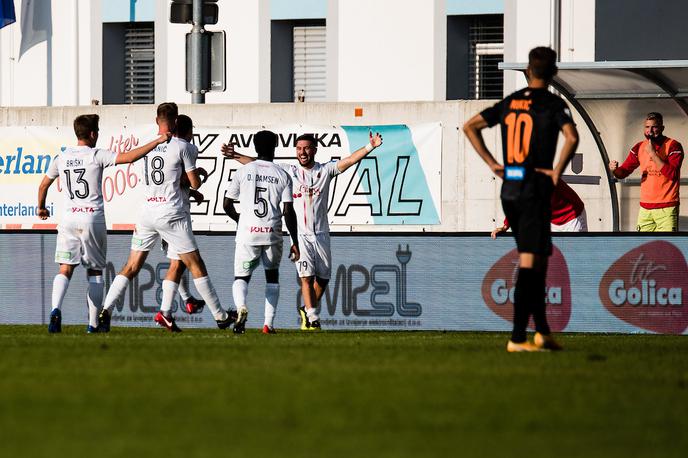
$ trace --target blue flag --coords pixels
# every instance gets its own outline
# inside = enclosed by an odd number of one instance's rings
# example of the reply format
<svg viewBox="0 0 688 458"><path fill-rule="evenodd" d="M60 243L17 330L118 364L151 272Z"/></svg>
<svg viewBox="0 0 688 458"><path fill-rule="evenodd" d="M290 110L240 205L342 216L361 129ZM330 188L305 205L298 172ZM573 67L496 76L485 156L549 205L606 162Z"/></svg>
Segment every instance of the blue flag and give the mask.
<svg viewBox="0 0 688 458"><path fill-rule="evenodd" d="M16 22L16 18L14 5L13 0L0 0L0 29L12 23Z"/></svg>

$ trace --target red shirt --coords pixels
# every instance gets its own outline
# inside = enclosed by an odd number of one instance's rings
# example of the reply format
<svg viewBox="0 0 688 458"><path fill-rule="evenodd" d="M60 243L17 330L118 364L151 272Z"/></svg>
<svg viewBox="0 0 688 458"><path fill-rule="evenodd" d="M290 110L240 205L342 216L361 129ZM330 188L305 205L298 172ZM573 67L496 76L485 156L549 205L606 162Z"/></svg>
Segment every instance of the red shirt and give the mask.
<svg viewBox="0 0 688 458"><path fill-rule="evenodd" d="M640 206L646 209L652 209L679 206L680 170L684 154L681 143L667 137L662 137L659 143L653 143L656 154L665 162L664 166L659 170L645 150L645 146L649 140L644 140L634 145L624 163L617 168L618 172L614 174L619 178L624 178L631 174L636 168L640 167L642 174L641 181Z"/></svg>
<svg viewBox="0 0 688 458"><path fill-rule="evenodd" d="M551 208L552 212L551 219L551 223L558 226L566 223L578 217L584 211L584 204L580 198L570 186L560 179L552 194L551 201ZM506 218L503 225L508 229L510 226Z"/></svg>

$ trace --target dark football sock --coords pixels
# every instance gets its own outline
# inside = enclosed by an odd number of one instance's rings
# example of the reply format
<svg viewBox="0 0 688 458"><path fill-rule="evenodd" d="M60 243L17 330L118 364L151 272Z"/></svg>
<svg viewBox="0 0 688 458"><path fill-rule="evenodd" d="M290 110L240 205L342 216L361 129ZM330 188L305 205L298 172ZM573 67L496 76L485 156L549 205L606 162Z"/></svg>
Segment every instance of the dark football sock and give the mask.
<svg viewBox="0 0 688 458"><path fill-rule="evenodd" d="M536 286L533 290L532 304L531 309L536 331L542 334L546 335L550 334L550 329L547 321L546 314L545 288L546 284L546 270L542 270L538 271L534 271Z"/></svg>
<svg viewBox="0 0 688 458"><path fill-rule="evenodd" d="M530 301L532 300L532 292L534 288L535 276L533 268L519 268L514 297L514 311L513 328L511 340L516 343L521 343L527 341L527 336L526 332L531 309Z"/></svg>

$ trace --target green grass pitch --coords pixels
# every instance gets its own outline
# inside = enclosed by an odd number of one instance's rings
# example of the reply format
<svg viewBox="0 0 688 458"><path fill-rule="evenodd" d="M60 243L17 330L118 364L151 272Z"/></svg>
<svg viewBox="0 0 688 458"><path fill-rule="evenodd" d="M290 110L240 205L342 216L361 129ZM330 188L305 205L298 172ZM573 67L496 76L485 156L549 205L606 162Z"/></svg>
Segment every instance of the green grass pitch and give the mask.
<svg viewBox="0 0 688 458"><path fill-rule="evenodd" d="M684 336L628 335L564 335L561 339L567 350L561 353L506 354L507 334L438 332L286 332L266 337L254 329L241 336L215 330L189 330L175 336L158 329L114 328L109 335L86 335L82 326L65 326L61 335L49 335L44 326L0 326L0 456L189 457L421 457L425 456L636 457L685 457L688 446L688 338Z"/></svg>

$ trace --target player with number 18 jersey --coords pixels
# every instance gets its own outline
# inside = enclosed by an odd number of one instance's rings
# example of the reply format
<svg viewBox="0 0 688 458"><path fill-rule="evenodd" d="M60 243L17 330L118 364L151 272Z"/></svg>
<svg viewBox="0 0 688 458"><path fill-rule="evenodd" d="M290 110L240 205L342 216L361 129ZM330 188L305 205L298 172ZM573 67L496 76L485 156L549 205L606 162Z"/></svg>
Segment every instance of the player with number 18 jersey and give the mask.
<svg viewBox="0 0 688 458"><path fill-rule="evenodd" d="M180 185L181 174L196 170L196 151L194 146L173 136L169 142L159 145L141 161L141 171L144 199L141 216L132 241L132 250L149 251L160 236L176 249L178 253L187 253L198 249L192 232L188 206Z"/></svg>

